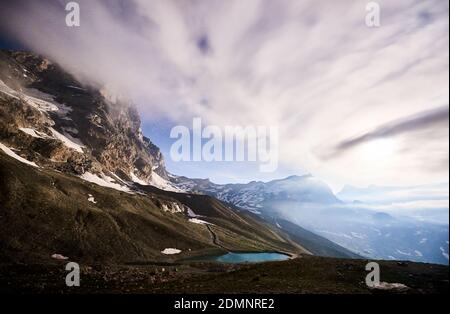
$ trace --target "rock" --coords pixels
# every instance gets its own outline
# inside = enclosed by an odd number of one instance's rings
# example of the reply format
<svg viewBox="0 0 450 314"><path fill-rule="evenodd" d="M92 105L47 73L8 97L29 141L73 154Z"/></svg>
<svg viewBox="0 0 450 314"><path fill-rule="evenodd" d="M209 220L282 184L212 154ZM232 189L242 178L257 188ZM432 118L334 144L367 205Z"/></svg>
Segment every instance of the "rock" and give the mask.
<svg viewBox="0 0 450 314"><path fill-rule="evenodd" d="M56 254L51 255L52 258L58 260L67 260L68 258L68 257L61 255L63 254L58 254L54 253Z"/></svg>
<svg viewBox="0 0 450 314"><path fill-rule="evenodd" d="M394 283L380 282L380 284L370 288L374 290L375 290L391 292L405 292L409 290L410 288L407 286L403 284L399 283Z"/></svg>

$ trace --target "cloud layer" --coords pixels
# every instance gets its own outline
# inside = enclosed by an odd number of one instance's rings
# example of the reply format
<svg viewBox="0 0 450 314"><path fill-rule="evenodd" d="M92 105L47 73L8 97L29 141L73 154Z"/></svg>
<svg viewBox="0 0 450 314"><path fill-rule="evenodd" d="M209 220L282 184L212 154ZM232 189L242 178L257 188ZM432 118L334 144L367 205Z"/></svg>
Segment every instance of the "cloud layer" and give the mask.
<svg viewBox="0 0 450 314"><path fill-rule="evenodd" d="M0 9L1 28L34 50L49 56L84 80L105 86L114 93L128 95L139 107L146 120L168 118L177 123L189 123L194 115L216 125L278 125L281 133L280 160L293 169L305 169L325 179L336 187L344 183L363 184L408 184L448 180L448 109L443 123L436 126L393 133L387 143L376 142L372 132L378 132L389 124L449 103L449 79L448 2L439 0L421 1L379 1L381 10L381 27L371 29L365 25L366 5L364 1L261 0L227 1L212 0L158 1L137 0L79 1L81 9L81 28L65 27L65 1L16 1ZM347 146L343 153L324 160L322 156L339 145Z"/></svg>
<svg viewBox="0 0 450 314"><path fill-rule="evenodd" d="M350 139L343 141L337 145L334 154L339 154L361 144L379 139L393 137L407 133L425 129L436 128L442 128L444 129L448 128L449 114L449 108L448 104L440 107L415 114L411 116L384 124L371 131Z"/></svg>

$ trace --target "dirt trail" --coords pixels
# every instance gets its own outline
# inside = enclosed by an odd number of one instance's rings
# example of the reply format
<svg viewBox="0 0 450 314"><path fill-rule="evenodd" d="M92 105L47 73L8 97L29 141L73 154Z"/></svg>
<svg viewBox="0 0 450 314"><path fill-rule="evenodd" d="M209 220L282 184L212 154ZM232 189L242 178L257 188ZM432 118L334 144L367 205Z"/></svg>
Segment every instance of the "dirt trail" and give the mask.
<svg viewBox="0 0 450 314"><path fill-rule="evenodd" d="M210 225L207 224L205 225L209 232L210 232L213 244L222 248L227 251L229 251L228 249L221 244L219 243L219 239L216 233L214 233L214 232L210 226Z"/></svg>

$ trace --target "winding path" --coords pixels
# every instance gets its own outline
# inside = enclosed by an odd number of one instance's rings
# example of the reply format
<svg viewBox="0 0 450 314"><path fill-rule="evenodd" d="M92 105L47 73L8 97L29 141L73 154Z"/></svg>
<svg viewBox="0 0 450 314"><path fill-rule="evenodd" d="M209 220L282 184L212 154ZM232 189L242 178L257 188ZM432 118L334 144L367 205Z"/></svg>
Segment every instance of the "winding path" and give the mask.
<svg viewBox="0 0 450 314"><path fill-rule="evenodd" d="M210 225L207 224L205 225L209 232L210 232L213 244L222 248L227 251L229 251L229 250L219 243L219 239L216 233L211 229Z"/></svg>

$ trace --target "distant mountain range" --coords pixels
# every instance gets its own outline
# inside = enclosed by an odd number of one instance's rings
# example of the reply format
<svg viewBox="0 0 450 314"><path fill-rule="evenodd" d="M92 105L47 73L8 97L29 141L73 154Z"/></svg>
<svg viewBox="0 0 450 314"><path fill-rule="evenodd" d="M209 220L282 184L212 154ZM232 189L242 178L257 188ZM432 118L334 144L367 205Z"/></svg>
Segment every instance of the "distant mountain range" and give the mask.
<svg viewBox="0 0 450 314"><path fill-rule="evenodd" d="M229 184L223 185L213 184L209 180L193 179L182 177L176 178L177 185L187 190L211 195L221 200L250 211L268 220L274 221L279 228L283 228L283 223L289 222L318 234L362 256L379 259L400 259L448 264L448 183L408 187L389 187L373 186L362 188L347 186L335 196L332 191L326 184L310 174L302 176L293 176L268 182L251 182L247 184Z"/></svg>
<svg viewBox="0 0 450 314"><path fill-rule="evenodd" d="M274 202L286 200L326 204L340 203L329 187L324 183L309 174L302 176L291 176L284 179L270 181L266 183L253 181L247 184L230 184L220 185L211 183L209 180L195 179L191 179L184 177L173 178L178 186L190 191L206 193L245 209L258 213L262 210L270 208Z"/></svg>

